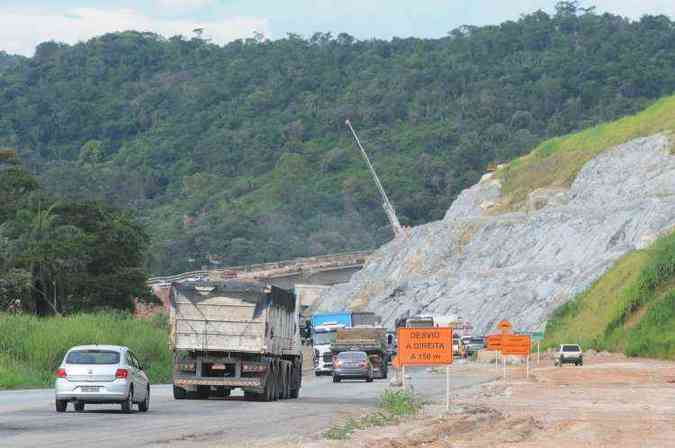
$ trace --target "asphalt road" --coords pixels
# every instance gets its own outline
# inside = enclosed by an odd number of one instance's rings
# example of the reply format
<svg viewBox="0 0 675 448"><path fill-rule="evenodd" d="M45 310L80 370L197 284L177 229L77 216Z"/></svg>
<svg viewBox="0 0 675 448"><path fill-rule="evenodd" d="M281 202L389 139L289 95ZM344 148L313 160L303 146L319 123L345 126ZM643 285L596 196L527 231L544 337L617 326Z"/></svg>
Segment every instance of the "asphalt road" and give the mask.
<svg viewBox="0 0 675 448"><path fill-rule="evenodd" d="M234 441L245 445L246 441L289 436L307 436L319 433L327 428L341 415L375 408L378 396L388 385L388 381L382 380L373 383L353 382L332 383L330 377L312 378L306 380L298 400L287 400L268 403L242 401L241 397L234 394L228 399L213 399L202 401L185 400L174 401L171 386L161 385L152 387L150 411L146 414L137 413L123 414L117 405L88 405L83 413L75 413L70 405L66 414L59 414L54 411L53 390L41 390L0 392L0 447L62 447L77 448L94 447L99 448L127 446L178 446L199 444L231 446ZM445 375L433 374L423 368L410 371L411 383L416 391L428 399L443 400L445 392ZM468 376L453 372L451 379L451 388L462 388L490 380L489 374Z"/></svg>

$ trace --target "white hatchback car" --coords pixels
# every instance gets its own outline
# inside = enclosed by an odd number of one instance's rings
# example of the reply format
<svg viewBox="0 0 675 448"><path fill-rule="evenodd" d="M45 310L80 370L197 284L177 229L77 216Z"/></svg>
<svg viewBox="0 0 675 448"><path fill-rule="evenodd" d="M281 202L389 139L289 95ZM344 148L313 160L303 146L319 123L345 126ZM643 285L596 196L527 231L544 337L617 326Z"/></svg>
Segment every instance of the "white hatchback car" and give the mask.
<svg viewBox="0 0 675 448"><path fill-rule="evenodd" d="M56 372L55 392L56 396L56 412L66 412L68 402L73 402L76 411L83 411L86 403L120 403L123 411L131 412L133 404L138 404L138 410L145 413L149 409L150 395L150 384L147 376L138 360L127 347L107 345L87 345L72 347L66 354L59 368Z"/></svg>

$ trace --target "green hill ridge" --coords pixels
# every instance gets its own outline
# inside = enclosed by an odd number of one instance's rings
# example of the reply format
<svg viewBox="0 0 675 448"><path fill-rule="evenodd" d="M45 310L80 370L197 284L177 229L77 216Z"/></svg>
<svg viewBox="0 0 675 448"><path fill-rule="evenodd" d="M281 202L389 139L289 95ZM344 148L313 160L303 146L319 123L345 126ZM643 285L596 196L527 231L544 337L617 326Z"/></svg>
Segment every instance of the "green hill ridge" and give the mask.
<svg viewBox="0 0 675 448"><path fill-rule="evenodd" d="M490 163L513 160L545 140L637 112L675 89L675 26L666 16L645 16L638 21L578 8L574 2L560 2L552 15L538 11L498 25L457 28L441 39L358 40L345 34L318 33L308 38L292 35L276 41L240 40L221 47L197 38L171 37L135 32L108 34L72 46L49 41L38 46L33 58L12 58L0 72L0 147L14 148L51 195L72 200L98 200L137 211L153 239L148 268L157 275L188 271L213 262L232 265L377 247L391 238L379 197L343 123L347 117L354 123L404 224L417 225L441 218L462 189L475 184ZM520 198L519 181L512 170L514 199Z"/></svg>

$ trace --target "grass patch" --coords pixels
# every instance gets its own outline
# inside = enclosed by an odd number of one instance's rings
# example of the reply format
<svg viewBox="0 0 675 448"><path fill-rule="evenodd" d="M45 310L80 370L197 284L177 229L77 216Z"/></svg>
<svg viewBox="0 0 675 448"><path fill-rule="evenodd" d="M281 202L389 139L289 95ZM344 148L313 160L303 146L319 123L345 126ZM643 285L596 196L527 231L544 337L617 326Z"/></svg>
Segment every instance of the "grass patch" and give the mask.
<svg viewBox="0 0 675 448"><path fill-rule="evenodd" d="M622 351L629 356L637 356L675 359L675 232L657 240L650 248L628 254L618 262L588 290L555 311L546 328L544 348L552 347L562 343L579 343L585 348L600 350Z"/></svg>
<svg viewBox="0 0 675 448"><path fill-rule="evenodd" d="M515 160L497 173L502 183L502 191L505 199L499 211L506 211L517 209L527 198L530 193L537 189L547 187L570 187L583 165L602 151L640 137L647 137L661 132L670 133L675 129L675 95L660 100L640 113L609 123L602 124L586 130L566 136L552 139L542 143L529 154Z"/></svg>
<svg viewBox="0 0 675 448"><path fill-rule="evenodd" d="M345 440L350 438L354 431L368 428L386 426L398 423L402 417L417 415L423 403L411 392L402 390L398 391L386 390L380 397L378 401L378 411L358 418L349 418L343 422L335 425L323 433L324 438L332 440Z"/></svg>
<svg viewBox="0 0 675 448"><path fill-rule="evenodd" d="M108 312L93 314L81 314L64 317L39 318L28 315L16 315L0 314L0 388L49 387L53 382L53 373L60 363L66 351L72 346L87 344L103 344L122 345L130 347L144 364L145 369L154 384L171 381L172 369L172 358L168 346L168 333L160 319L155 322L133 319L130 314Z"/></svg>

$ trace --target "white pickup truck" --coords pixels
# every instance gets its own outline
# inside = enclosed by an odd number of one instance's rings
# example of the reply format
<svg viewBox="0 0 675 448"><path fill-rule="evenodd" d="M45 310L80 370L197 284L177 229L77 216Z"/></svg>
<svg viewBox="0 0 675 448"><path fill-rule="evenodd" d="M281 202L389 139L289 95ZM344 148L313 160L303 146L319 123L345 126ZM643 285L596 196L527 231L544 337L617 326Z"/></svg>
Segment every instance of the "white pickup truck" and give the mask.
<svg viewBox="0 0 675 448"><path fill-rule="evenodd" d="M581 348L578 344L561 344L558 351L554 353L554 364L557 366L561 366L566 363L572 363L578 366L583 365L583 356Z"/></svg>

